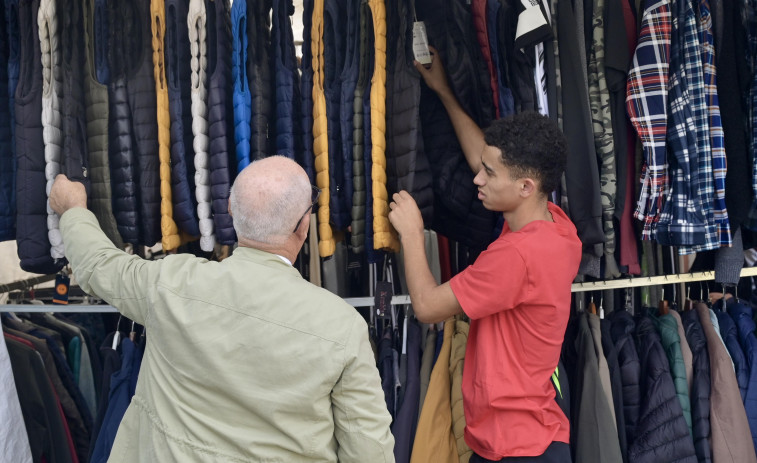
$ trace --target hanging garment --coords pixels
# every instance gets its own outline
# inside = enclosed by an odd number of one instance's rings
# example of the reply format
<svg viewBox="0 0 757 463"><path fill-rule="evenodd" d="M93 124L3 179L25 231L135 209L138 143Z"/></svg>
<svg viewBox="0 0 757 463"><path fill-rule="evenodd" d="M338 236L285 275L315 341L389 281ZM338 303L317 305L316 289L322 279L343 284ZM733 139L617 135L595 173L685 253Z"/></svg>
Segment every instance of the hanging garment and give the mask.
<svg viewBox="0 0 757 463"><path fill-rule="evenodd" d="M433 216L433 181L429 164L424 148L420 114L419 115L421 88L419 75L413 64L413 57L410 53L412 36L413 12L404 1L393 0L387 2L388 23L389 27L387 39L389 45L387 83L388 92L387 105L387 187L389 195L404 190L412 195L421 212L425 224L430 227Z"/></svg>
<svg viewBox="0 0 757 463"><path fill-rule="evenodd" d="M316 184L321 191L318 203L317 217L319 229L319 255L324 258L333 255L335 248L335 243L330 223L330 204L331 198L329 174L329 149L327 107L324 78L325 61L324 54L324 8L325 0L314 0L311 35L313 78L312 96L313 100L313 150L315 158L315 170Z"/></svg>
<svg viewBox="0 0 757 463"><path fill-rule="evenodd" d="M661 344L666 354L669 366L669 370L672 375L674 387L683 412L683 416L689 429L692 434L691 408L688 385L686 377L686 370L683 357L680 338L678 332L678 326L674 316L669 313L664 315L656 316L650 313L650 318L658 332L660 336ZM656 312L653 308L652 312Z"/></svg>
<svg viewBox="0 0 757 463"><path fill-rule="evenodd" d="M272 0L261 0L250 3L248 12L247 31L248 46L247 51L247 77L249 81L251 96L251 160L264 158L276 153L278 146L274 147L274 138L278 131L274 117L276 97L274 81L274 66L272 58L271 26ZM303 41L303 47L307 47L310 41Z"/></svg>
<svg viewBox="0 0 757 463"><path fill-rule="evenodd" d="M642 239L655 239L654 229L661 213L664 197L668 187L666 146L668 75L669 71L671 36L671 19L670 6L667 0L645 0L641 23L641 31L627 83L626 108L631 121L640 138L644 148L644 160L642 166L641 191L634 217L644 222Z"/></svg>
<svg viewBox="0 0 757 463"><path fill-rule="evenodd" d="M191 105L194 158L195 176L195 192L201 237L200 244L201 249L206 252L213 251L216 241L211 204L211 180L209 159L207 89L207 66L208 56L206 12L204 0L190 0L187 21L190 44L192 77L191 78Z"/></svg>
<svg viewBox="0 0 757 463"><path fill-rule="evenodd" d="M96 80L102 84L106 85L110 83L110 71L108 57L110 31L107 0L94 0L94 25L95 29L94 34L94 60L95 76Z"/></svg>
<svg viewBox="0 0 757 463"><path fill-rule="evenodd" d="M488 4L487 0L473 0L471 7L474 28L481 52L489 72L489 77L495 110L495 117L500 119L499 97L497 77L497 72L495 67L493 55L497 53L497 49L493 54L490 40L487 22L487 12Z"/></svg>
<svg viewBox="0 0 757 463"><path fill-rule="evenodd" d="M602 392L607 400L612 418L613 425L617 422L617 417L615 413L615 401L613 395L609 367L605 355L602 344L600 323L600 319L598 315L587 313L588 321L598 362L598 369L600 381L602 388Z"/></svg>
<svg viewBox="0 0 757 463"><path fill-rule="evenodd" d="M5 334L5 338L10 358L17 390L31 450L33 461L64 462L75 462L76 456L70 444L70 436L67 424L60 408L60 404L45 371L43 361L30 342ZM23 6L24 1L20 0L19 7Z"/></svg>
<svg viewBox="0 0 757 463"><path fill-rule="evenodd" d="M41 117L43 129L46 187L48 197L47 214L47 222L48 236L51 246L51 256L56 260L64 257L64 248L58 227L59 217L49 205L49 193L56 176L61 173L63 140L61 107L63 103L63 90L62 61L56 0L41 0L40 9L37 16L42 64L42 112Z"/></svg>
<svg viewBox="0 0 757 463"><path fill-rule="evenodd" d="M133 66L127 76L127 88L132 126L132 131L138 166L139 203L140 217L140 243L150 247L161 240L161 186L160 169L161 159L159 153L156 88L151 43L153 34L147 24L151 24L150 0L139 0L132 3L135 10L134 36L125 36L126 43L132 44L130 52ZM121 15L121 10L117 8L117 15Z"/></svg>
<svg viewBox="0 0 757 463"><path fill-rule="evenodd" d="M234 112L234 136L236 147L236 171L241 172L251 161L250 156L251 134L251 96L247 71L247 64L248 43L247 28L248 18L246 1L240 1L233 4L231 8L232 57L233 104Z"/></svg>
<svg viewBox="0 0 757 463"><path fill-rule="evenodd" d="M601 342L604 355L605 355L609 371L613 405L616 421L615 421L621 454L624 463L628 463L628 444L625 426L625 417L622 393L623 393L622 372L620 368L619 357L619 352L613 341L611 331L611 321L606 318L600 321ZM559 390L555 399L566 392ZM558 380L560 376L559 372L561 365L558 365ZM570 416L569 409L565 416Z"/></svg>
<svg viewBox="0 0 757 463"><path fill-rule="evenodd" d="M8 30L8 24L5 18L0 18L0 241L15 240L15 177L16 173L14 152L11 128L12 123L11 108L9 104L10 83L9 74L10 34ZM5 15L11 15L7 11Z"/></svg>
<svg viewBox="0 0 757 463"><path fill-rule="evenodd" d="M744 398L745 409L749 423L753 441L757 449L757 338L754 333L755 331L755 323L753 319L753 312L750 306L739 301L730 303L727 307L728 313L733 319L738 327L738 335L745 354L749 369L749 373L746 394Z"/></svg>
<svg viewBox="0 0 757 463"><path fill-rule="evenodd" d="M712 452L710 442L711 427L710 422L710 394L711 390L709 353L707 347L707 342L697 310L687 310L681 316L685 331L687 341L691 347L693 358L693 379L690 397L692 409L692 430L697 458L700 463L712 462Z"/></svg>
<svg viewBox="0 0 757 463"><path fill-rule="evenodd" d="M462 392L463 372L463 368L465 353L469 330L469 323L462 320L456 319L454 327L454 334L452 340L449 365L449 370L451 381L451 400L450 404L452 413L452 433L456 441L457 452L461 463L467 463L473 453L465 441L464 433L466 424L464 410L464 404Z"/></svg>
<svg viewBox="0 0 757 463"><path fill-rule="evenodd" d="M578 332L575 342L575 348L578 356L576 365L577 371L576 382L572 386L574 393L571 408L573 412L572 429L571 434L575 449L575 461L584 461L621 462L622 458L613 413L613 404L612 399L608 402L600 376L598 357L588 318L590 314L586 313L578 319Z"/></svg>
<svg viewBox="0 0 757 463"><path fill-rule="evenodd" d="M170 120L170 148L171 168L170 172L174 218L180 232L193 237L200 235L197 213L197 204L195 194L195 175L191 104L191 72L190 61L191 53L187 26L188 2L184 0L166 0L165 5L166 26L165 43L165 75L167 83Z"/></svg>
<svg viewBox="0 0 757 463"><path fill-rule="evenodd" d="M233 131L227 125L233 121L233 91L231 79L231 65L230 61L231 47L230 7L229 0L207 0L206 5L207 22L208 78L208 128L209 146L208 153L210 173L212 208L216 239L222 245L232 246L236 241L236 236L228 209L228 202L232 178L230 168L234 155Z"/></svg>
<svg viewBox="0 0 757 463"><path fill-rule="evenodd" d="M160 193L161 201L160 206L161 220L160 225L162 237L161 241L164 252L172 251L179 247L181 242L177 225L173 218L173 207L171 181L171 142L168 88L165 69L166 65L165 54L166 19L164 0L151 0L150 5L151 26L152 30L153 69L157 101L158 153L160 164Z"/></svg>
<svg viewBox="0 0 757 463"><path fill-rule="evenodd" d="M100 400L96 415L93 422L92 437L90 441L89 454L90 459L93 454L97 443L97 439L99 435L109 406L110 394L110 388L113 374L118 372L121 368L122 364L121 357L121 351L113 348L113 341L116 331L107 335L99 348L100 357L102 360L102 380L99 385L99 392ZM119 339L127 337L129 333L118 333ZM120 343L117 339L116 348L119 348Z"/></svg>
<svg viewBox="0 0 757 463"><path fill-rule="evenodd" d="M668 361L659 336L650 317L642 316L637 318L635 336L642 372L640 393L642 398L636 439L629 445L629 460L639 462L687 461L697 462L693 441L682 410L670 372ZM667 432L655 432L662 428Z"/></svg>
<svg viewBox="0 0 757 463"><path fill-rule="evenodd" d="M626 442L629 446L635 439L637 435L641 402L640 384L641 378L640 362L633 337L635 330L635 323L632 315L625 310L613 311L609 316L611 337L618 354L618 359L621 377L622 389L623 414L625 421Z"/></svg>
<svg viewBox="0 0 757 463"><path fill-rule="evenodd" d="M509 80L512 86L516 112L531 111L539 111L539 105L535 76L537 63L536 58L536 50L538 45L546 39L551 39L552 32L537 3L514 1L508 1L514 14L508 18L510 32L507 35L508 48L511 52L509 57L510 61L508 68L510 73Z"/></svg>
<svg viewBox="0 0 757 463"><path fill-rule="evenodd" d="M746 463L757 461L745 409L740 396L731 360L717 333L710 320L708 307L701 302L695 305L706 338L711 370L710 419L713 462L742 462Z"/></svg>
<svg viewBox="0 0 757 463"><path fill-rule="evenodd" d="M734 321L729 314L722 310L716 310L716 314L718 322L718 328L728 353L733 361L737 383L742 401L745 401L749 380L749 367L741 345L739 342L738 330Z"/></svg>
<svg viewBox="0 0 757 463"><path fill-rule="evenodd" d="M500 0L487 0L487 31L489 38L493 67L496 74L497 82L497 93L499 96L499 101L495 103L495 108L498 112L498 117L505 117L515 113L515 107L514 98L508 82L509 65L508 62L508 49L505 44L510 40L509 35L509 29L505 27L510 9L509 5L505 2Z"/></svg>
<svg viewBox="0 0 757 463"><path fill-rule="evenodd" d="M353 209L356 201L355 194L356 189L355 180L357 175L358 182L362 181L363 164L355 161L362 158L362 153L357 158L354 152L356 143L354 137L363 135L362 129L355 126L355 113L362 110L355 105L355 94L360 76L361 64L361 4L357 2L347 2L344 6L345 10L343 18L345 26L343 31L344 49L343 67L340 71L341 86L339 96L340 145L342 156L340 162L342 166L344 211L346 228L354 224ZM364 183L357 186L359 192L364 191ZM359 173L352 172L357 168Z"/></svg>
<svg viewBox="0 0 757 463"><path fill-rule="evenodd" d="M366 164L364 158L364 154L366 147L364 142L366 131L364 127L365 119L363 104L368 77L368 70L369 66L367 53L369 32L367 24L366 11L367 7L360 5L358 7L358 19L357 44L355 48L358 76L353 97L353 118L352 122L353 132L352 162L353 180L353 189L351 215L351 232L350 245L353 253L361 253L365 250L366 238L366 210L368 182L366 180Z"/></svg>
<svg viewBox="0 0 757 463"><path fill-rule="evenodd" d="M436 329L429 328L427 333L422 355L419 375L420 385L420 391L418 411L418 416L420 416L428 389L431 373L433 366L434 356L437 337L437 333Z"/></svg>
<svg viewBox="0 0 757 463"><path fill-rule="evenodd" d="M117 223L113 212L110 161L108 155L108 129L109 111L107 81L97 81L97 51L107 45L108 37L101 24L107 22L106 11L98 10L96 0L81 0L83 24L83 50L84 60L83 69L86 128L86 141L89 178L91 182L89 201L91 209L96 216L103 230L116 247L123 248L124 244L117 227Z"/></svg>
<svg viewBox="0 0 757 463"><path fill-rule="evenodd" d="M43 137L42 112L42 57L38 35L37 19L40 1L20 0L18 4L19 56L19 83L16 90L14 103L16 128L15 137L17 166L16 177L16 195L17 213L16 234L21 268L28 272L44 274L55 274L65 263L65 259L54 259L51 255L51 243L48 236L48 214L46 208L45 145Z"/></svg>
<svg viewBox="0 0 757 463"><path fill-rule="evenodd" d="M297 62L291 17L295 11L292 0L275 0L273 4L272 27L273 66L275 78L276 111L275 134L275 153L294 159L301 165L307 164L302 158L300 115L301 111L300 107L301 101L299 75L297 71Z"/></svg>
<svg viewBox="0 0 757 463"><path fill-rule="evenodd" d="M685 332L680 314L674 310L669 312L676 321L677 329L679 337L681 350L686 374L686 378L689 397L691 398L691 394L693 377L693 354L686 338Z"/></svg>
<svg viewBox="0 0 757 463"><path fill-rule="evenodd" d="M452 431L453 421L451 407L451 381L449 365L452 344L456 323L454 318L450 318L445 323L443 344L431 374L431 380L420 416L411 455L411 462L416 463L430 462L447 463L456 463L460 462L455 437Z"/></svg>
<svg viewBox="0 0 757 463"><path fill-rule="evenodd" d="M135 9L130 6L117 12L117 5L113 4L106 8L108 21L111 25L108 40L110 51L107 55L110 77L108 88L109 117L108 134L109 165L111 175L113 212L117 223L118 231L125 243L130 243L135 245L140 243L140 222L138 200L138 166L128 97L127 78L129 52L124 38L138 34L133 28L136 21Z"/></svg>
<svg viewBox="0 0 757 463"><path fill-rule="evenodd" d="M23 422L23 417L9 355L4 336L0 336L0 421L6 423L19 423ZM32 458L28 435L24 426L4 426L0 434L0 452L9 462L32 463Z"/></svg>
<svg viewBox="0 0 757 463"><path fill-rule="evenodd" d="M303 40L301 48L300 83L301 103L302 157L299 161L309 176L311 184L315 184L314 159L313 142L314 144L313 125L313 57L311 39L311 28L313 16L313 12L314 0L303 0L303 20Z"/></svg>
<svg viewBox="0 0 757 463"><path fill-rule="evenodd" d="M399 409L391 428L395 438L394 455L396 463L409 463L419 415L419 401L421 381L420 375L421 359L421 328L416 319L405 317L406 331L403 349L407 357L407 380L403 387L403 399L399 405Z"/></svg>

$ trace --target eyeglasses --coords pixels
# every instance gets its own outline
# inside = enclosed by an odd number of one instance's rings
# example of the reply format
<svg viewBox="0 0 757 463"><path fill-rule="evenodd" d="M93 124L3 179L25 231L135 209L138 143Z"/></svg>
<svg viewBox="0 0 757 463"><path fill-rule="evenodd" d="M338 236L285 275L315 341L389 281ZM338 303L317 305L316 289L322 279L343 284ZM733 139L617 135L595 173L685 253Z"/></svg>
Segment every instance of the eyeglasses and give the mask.
<svg viewBox="0 0 757 463"><path fill-rule="evenodd" d="M311 193L311 204L308 208L303 214L297 222L295 227L292 233L296 232L304 218L313 208L316 204L319 198L321 191L317 186L311 185L312 192Z"/></svg>

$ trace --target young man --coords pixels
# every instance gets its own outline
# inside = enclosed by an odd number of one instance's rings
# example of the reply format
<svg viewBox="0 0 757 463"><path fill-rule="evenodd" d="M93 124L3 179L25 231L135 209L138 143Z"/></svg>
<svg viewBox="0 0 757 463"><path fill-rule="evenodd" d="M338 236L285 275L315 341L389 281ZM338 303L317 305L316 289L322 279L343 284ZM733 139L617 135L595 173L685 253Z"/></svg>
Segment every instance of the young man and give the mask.
<svg viewBox="0 0 757 463"><path fill-rule="evenodd" d="M447 283L437 286L426 263L422 219L414 199L405 190L394 195L389 218L401 236L410 296L416 316L421 322L434 323L463 312L471 319L462 384L466 422L465 441L475 453L470 462L504 461L570 462L569 422L554 399L555 394L550 378L557 365L570 310L570 286L577 273L581 255L581 245L574 226L562 210L548 201L548 196L557 186L566 161L566 141L552 120L535 113L524 113L494 122L484 134L460 107L446 81L441 64L436 56L430 70L415 64L429 86L438 93L449 113L469 164L474 171L480 199L487 209L504 213L505 224L501 234L474 263Z"/></svg>

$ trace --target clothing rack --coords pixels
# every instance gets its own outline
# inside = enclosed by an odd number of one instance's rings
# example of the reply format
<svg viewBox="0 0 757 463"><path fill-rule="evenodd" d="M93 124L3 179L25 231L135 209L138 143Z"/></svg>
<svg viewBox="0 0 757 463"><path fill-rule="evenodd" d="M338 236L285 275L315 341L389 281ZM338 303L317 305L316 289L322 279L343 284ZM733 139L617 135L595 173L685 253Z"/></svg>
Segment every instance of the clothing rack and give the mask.
<svg viewBox="0 0 757 463"><path fill-rule="evenodd" d="M704 271L691 273L646 277L574 283L571 288L572 293L581 292L674 284L681 284L692 282L714 280L714 271ZM0 312L49 312L72 313L102 313L117 312L115 307L108 305L74 305L68 306L62 305L6 304L0 306ZM26 289L36 284L54 279L56 275L49 275L0 286L0 293L20 289ZM368 307L373 306L375 301L373 297L360 297L356 298L346 298L345 302L355 307ZM410 295L394 295L391 302L392 305L410 305ZM742 268L740 277L757 276L757 267Z"/></svg>

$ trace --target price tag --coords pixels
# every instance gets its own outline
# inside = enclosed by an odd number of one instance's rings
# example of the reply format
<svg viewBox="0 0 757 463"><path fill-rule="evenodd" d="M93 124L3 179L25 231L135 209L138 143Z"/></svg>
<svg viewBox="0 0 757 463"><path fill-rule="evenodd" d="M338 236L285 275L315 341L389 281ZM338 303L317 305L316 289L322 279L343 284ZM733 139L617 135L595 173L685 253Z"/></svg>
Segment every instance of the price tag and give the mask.
<svg viewBox="0 0 757 463"><path fill-rule="evenodd" d="M61 274L56 275L55 288L55 294L52 300L52 304L63 305L68 305L68 299L70 283L70 279L67 275Z"/></svg>
<svg viewBox="0 0 757 463"><path fill-rule="evenodd" d="M389 314L391 314L391 302L393 295L393 288L391 283L386 281L377 282L374 299L374 304L378 317L385 317Z"/></svg>
<svg viewBox="0 0 757 463"><path fill-rule="evenodd" d="M417 21L413 23L413 51L415 60L427 67L431 64L432 61L428 46L428 43L424 21Z"/></svg>

